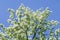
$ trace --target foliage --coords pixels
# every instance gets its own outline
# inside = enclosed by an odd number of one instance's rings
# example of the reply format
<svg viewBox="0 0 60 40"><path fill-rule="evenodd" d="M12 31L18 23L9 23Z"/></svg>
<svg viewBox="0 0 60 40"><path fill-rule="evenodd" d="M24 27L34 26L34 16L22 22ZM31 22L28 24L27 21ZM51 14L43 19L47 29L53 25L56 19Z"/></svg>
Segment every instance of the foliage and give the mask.
<svg viewBox="0 0 60 40"><path fill-rule="evenodd" d="M43 11L39 9L35 11L31 10L30 8L26 7L23 5L21 5L16 11L16 13L14 10L9 8L10 15L8 21L9 25L10 24L6 29L3 24L0 24L0 28L1 27L3 31L1 32L0 33L0 40L58 40L58 35L60 32L60 28L55 30L54 32L53 30L58 23L58 21L50 20L52 21L47 20L48 16L50 15L51 11L47 8L44 10ZM45 33L48 29L49 33L49 34L46 33L45 35ZM48 38L45 36L49 35Z"/></svg>

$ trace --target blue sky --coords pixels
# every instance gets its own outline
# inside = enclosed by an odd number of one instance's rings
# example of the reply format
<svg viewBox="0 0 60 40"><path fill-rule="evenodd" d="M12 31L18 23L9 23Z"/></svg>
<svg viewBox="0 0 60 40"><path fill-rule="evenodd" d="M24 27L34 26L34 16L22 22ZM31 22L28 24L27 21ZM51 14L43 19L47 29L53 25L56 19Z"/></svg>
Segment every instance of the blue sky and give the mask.
<svg viewBox="0 0 60 40"><path fill-rule="evenodd" d="M60 0L0 0L0 23L2 23L6 26L8 26L8 24L7 19L8 19L10 14L9 13L8 8L13 8L15 11L21 4L22 3L26 6L30 7L31 9L36 10L40 8L45 9L47 7L49 7L51 11L54 11L50 14L49 19L50 20L56 20L60 22ZM60 26L59 24L56 28L60 27Z"/></svg>

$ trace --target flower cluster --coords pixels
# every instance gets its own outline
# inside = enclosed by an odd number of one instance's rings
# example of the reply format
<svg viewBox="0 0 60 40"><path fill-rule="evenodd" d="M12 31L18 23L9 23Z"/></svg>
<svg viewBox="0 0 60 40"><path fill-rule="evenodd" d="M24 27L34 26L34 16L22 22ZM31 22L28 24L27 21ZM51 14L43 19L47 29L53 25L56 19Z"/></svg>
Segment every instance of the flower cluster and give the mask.
<svg viewBox="0 0 60 40"><path fill-rule="evenodd" d="M60 28L55 30L55 32L52 30L55 28L54 26L56 26L58 24L58 21L54 21L54 20L52 20L50 21L50 20L47 20L48 17L49 17L49 15L51 12L47 7L44 11L42 11L39 9L35 11L34 11L27 7L25 7L23 4L16 10L16 12L14 10L9 8L10 16L9 16L8 23L10 23L10 25L6 29L3 24L0 24L0 26L3 30L2 30L2 33L0 32L0 40L58 40L59 38L58 38L58 35L60 33ZM49 31L49 34L48 34L47 33L45 34L45 33L47 30ZM46 35L49 35L49 36ZM47 36L47 37L46 37ZM48 37L48 38L47 38Z"/></svg>

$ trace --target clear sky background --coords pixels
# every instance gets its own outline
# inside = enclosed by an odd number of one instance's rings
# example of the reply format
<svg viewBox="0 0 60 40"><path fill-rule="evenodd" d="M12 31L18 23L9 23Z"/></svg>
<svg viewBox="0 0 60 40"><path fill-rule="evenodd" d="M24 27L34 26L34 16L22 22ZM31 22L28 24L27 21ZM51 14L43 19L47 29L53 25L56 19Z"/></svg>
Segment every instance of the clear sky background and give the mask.
<svg viewBox="0 0 60 40"><path fill-rule="evenodd" d="M51 11L53 11L50 15L48 19L51 20L56 20L60 22L60 0L0 0L0 23L2 23L7 27L9 25L7 21L7 19L8 19L10 14L8 10L8 8L13 8L15 11L21 4L22 2L27 8L27 6L34 10L36 10L40 8L45 9L47 7L49 7ZM60 26L59 24L56 28L60 27Z"/></svg>

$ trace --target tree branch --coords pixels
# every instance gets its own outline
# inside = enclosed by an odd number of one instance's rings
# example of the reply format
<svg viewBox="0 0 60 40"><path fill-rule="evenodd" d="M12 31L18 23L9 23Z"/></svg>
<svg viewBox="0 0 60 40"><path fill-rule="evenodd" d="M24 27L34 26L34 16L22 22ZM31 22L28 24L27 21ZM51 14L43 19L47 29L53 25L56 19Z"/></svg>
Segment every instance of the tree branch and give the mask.
<svg viewBox="0 0 60 40"><path fill-rule="evenodd" d="M28 33L27 32L28 28L27 27L26 33L26 37L27 39L25 40L28 40Z"/></svg>
<svg viewBox="0 0 60 40"><path fill-rule="evenodd" d="M34 39L36 35L36 28L38 27L35 27L35 30L32 40L34 40Z"/></svg>

